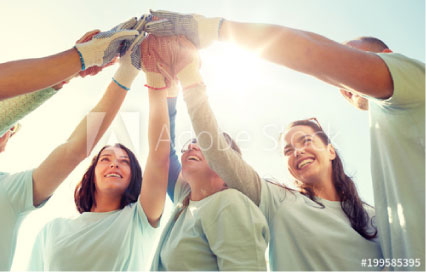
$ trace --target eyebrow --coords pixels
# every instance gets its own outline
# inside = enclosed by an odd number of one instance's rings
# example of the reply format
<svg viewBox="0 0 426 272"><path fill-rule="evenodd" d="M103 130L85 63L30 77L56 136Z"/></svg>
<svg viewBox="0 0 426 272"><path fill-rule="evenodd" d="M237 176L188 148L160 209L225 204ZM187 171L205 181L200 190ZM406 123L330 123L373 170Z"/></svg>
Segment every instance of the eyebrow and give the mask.
<svg viewBox="0 0 426 272"><path fill-rule="evenodd" d="M109 156L108 157L112 156L112 154L103 154L99 157ZM120 156L120 158L127 158L127 159L130 157L126 156Z"/></svg>
<svg viewBox="0 0 426 272"><path fill-rule="evenodd" d="M298 141L302 140L308 137L312 137L312 135L304 135L299 137L295 140ZM284 150L291 147L291 144L287 144L284 148Z"/></svg>

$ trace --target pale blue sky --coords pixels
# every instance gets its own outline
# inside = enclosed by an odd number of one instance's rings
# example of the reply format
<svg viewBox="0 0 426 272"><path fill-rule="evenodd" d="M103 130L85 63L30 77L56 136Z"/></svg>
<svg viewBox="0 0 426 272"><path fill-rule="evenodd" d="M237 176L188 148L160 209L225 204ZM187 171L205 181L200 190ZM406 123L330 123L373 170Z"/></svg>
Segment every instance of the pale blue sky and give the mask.
<svg viewBox="0 0 426 272"><path fill-rule="evenodd" d="M262 1L232 0L201 1L191 0L134 1L92 0L57 1L49 0L27 1L0 1L0 24L2 28L2 42L0 46L0 62L24 58L39 57L59 52L72 47L75 41L87 31L97 28L105 30L133 16L139 16L150 9L162 9L213 16L219 16L239 21L278 24L315 32L337 41L342 42L359 36L375 36L383 40L395 52L401 53L424 62L425 56L425 2L421 0L356 0L351 1L331 0L270 0ZM221 127L239 141L245 158L263 176L274 177L283 182L290 181L281 153L274 140L288 123L294 120L316 116L329 134L344 161L347 172L354 178L362 198L373 205L373 198L370 173L368 115L353 108L342 98L336 89L316 79L259 59L254 54L223 43L219 43L201 51L203 63L202 72L207 85L211 103ZM12 172L36 167L56 146L65 141L84 114L90 110L101 96L117 67L110 67L94 78L75 79L38 110L22 121L23 128L11 141L6 152L0 155L1 171ZM122 108L121 121L115 123L115 130L107 135L97 147L117 138L135 149L141 161L145 161L146 151L147 95L144 86L145 80L142 74L135 82ZM70 176L42 211L32 214L23 224L18 243L16 269L21 269L29 254L36 231L47 221L57 216L67 216L75 214L72 196L74 187L89 164L87 159ZM181 100L178 107L177 142L178 149L189 136L191 128L184 104ZM123 127L127 128L132 142L127 141L121 132Z"/></svg>

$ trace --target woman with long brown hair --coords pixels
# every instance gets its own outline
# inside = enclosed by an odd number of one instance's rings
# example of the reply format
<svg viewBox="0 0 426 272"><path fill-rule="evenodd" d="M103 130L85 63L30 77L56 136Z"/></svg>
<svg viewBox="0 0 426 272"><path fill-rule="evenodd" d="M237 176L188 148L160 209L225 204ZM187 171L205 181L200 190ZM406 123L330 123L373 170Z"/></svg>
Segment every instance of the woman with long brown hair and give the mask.
<svg viewBox="0 0 426 272"><path fill-rule="evenodd" d="M382 259L382 253L378 243L377 234L374 224L374 210L360 200L353 182L345 173L337 152L322 129L313 120L294 121L284 133L284 152L289 170L300 186L300 190L293 190L282 185L269 182L261 178L254 169L229 147L229 143L223 136L208 102L205 88L199 71L198 56L194 49L191 65L184 67L185 73L178 76L184 89L183 94L197 139L199 148L210 168L218 174L229 187L241 191L258 205L268 221L271 237L269 250L271 270L353 270L380 269L380 267L368 267L363 264L364 259ZM174 163L172 159L170 169L174 169Z"/></svg>
<svg viewBox="0 0 426 272"><path fill-rule="evenodd" d="M157 226L163 211L166 196L169 148L167 104L166 99L167 89L160 90L149 87L148 93L149 99L149 115L148 136L149 152L147 158L142 183L142 171L135 155L123 145L119 144L104 147L93 159L91 164L85 173L74 194L76 206L80 214L75 218L58 218L47 224L38 235L34 248L29 270L95 270L99 271L112 270L116 271L133 270L147 270L149 263L148 257L152 249L153 231ZM131 47L133 54L127 54L120 58L120 62L125 61L136 68L124 71L113 78L112 87L126 93L119 78L135 78L141 66L141 42ZM154 76L157 81L161 81L161 76L153 69L157 62L149 56L142 54L142 67L145 71L148 83ZM149 63L145 62L144 58L151 59ZM111 99L110 103L114 104L118 102Z"/></svg>

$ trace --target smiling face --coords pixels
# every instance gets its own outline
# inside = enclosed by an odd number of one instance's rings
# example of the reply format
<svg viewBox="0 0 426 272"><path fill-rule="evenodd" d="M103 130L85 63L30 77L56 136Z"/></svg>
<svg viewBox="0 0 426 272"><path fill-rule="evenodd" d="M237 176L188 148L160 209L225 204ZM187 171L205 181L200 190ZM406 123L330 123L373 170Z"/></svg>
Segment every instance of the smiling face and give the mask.
<svg viewBox="0 0 426 272"><path fill-rule="evenodd" d="M288 170L294 178L303 183L310 185L315 185L316 182L320 181L327 180L331 177L332 167L332 161L336 156L334 149L330 144L326 145L321 139L311 126L297 125L288 130L284 138L284 154L287 161Z"/></svg>
<svg viewBox="0 0 426 272"><path fill-rule="evenodd" d="M120 148L115 146L113 147L109 147L104 149L100 155L95 169L95 185L97 193L106 193L121 196L129 185L131 177L130 159L129 158L127 152Z"/></svg>
<svg viewBox="0 0 426 272"><path fill-rule="evenodd" d="M209 167L209 166L200 148L197 143L190 143L187 148L183 152L182 157L181 155L182 169L182 174L185 179L186 179L191 175L197 173L201 173L204 171L209 172L213 170Z"/></svg>

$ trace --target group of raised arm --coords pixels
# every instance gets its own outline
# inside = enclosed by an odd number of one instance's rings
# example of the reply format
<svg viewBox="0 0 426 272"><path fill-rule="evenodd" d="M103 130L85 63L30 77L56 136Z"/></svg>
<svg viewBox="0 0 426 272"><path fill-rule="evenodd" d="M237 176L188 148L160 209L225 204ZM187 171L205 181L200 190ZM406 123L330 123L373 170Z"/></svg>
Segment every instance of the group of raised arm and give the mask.
<svg viewBox="0 0 426 272"><path fill-rule="evenodd" d="M424 270L425 223L424 110L425 69L422 63L394 53L379 39L366 37L340 44L314 33L273 25L243 23L191 14L187 15L164 11L151 11L150 15L130 19L106 32L90 31L79 40L74 48L49 57L0 64L0 151L16 130L17 121L43 103L74 76L94 75L117 61L119 66L103 97L80 123L65 143L59 146L35 169L15 174L0 173L0 209L5 216L0 238L0 270L9 270L12 263L18 217L26 211L41 207L79 163L87 158L114 119L140 70L145 73L149 99L148 154L143 174L137 158L131 150L121 144L103 147L94 158L75 190L74 197L79 216L72 219L58 218L47 224L37 236L29 266L29 270L149 270L148 256L156 248L151 270L268 270L264 252L269 244L269 262L271 270L365 270L362 261L366 259L401 260L401 266L381 265L369 269L406 269ZM360 109L369 110L372 148L371 158L375 209L362 201L352 179L346 174L339 154L315 118L292 122L283 133L284 154L288 170L296 182L297 190L261 178L254 168L245 162L238 146L228 134L221 131L209 103L200 70L200 61L197 49L209 46L216 40L234 42L253 51L262 48L262 57L297 71L309 74L340 88L344 97ZM183 146L180 163L175 146L176 96L179 82L196 137ZM167 193L174 204L174 211L165 226L157 248L151 243L162 216ZM410 260L414 260L413 265L402 266Z"/></svg>

